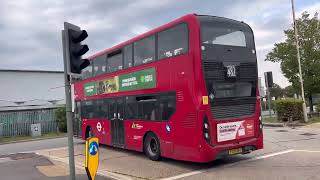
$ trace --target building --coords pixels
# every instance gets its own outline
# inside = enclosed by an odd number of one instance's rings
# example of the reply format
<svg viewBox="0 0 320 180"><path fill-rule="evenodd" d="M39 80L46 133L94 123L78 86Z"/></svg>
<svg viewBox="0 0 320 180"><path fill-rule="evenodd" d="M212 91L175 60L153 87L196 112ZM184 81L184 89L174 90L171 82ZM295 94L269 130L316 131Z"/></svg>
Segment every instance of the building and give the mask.
<svg viewBox="0 0 320 180"><path fill-rule="evenodd" d="M0 82L1 86L0 91L0 135L10 136L13 135L24 135L29 134L29 123L41 123L43 132L56 131L56 122L54 115L54 111L56 108L65 104L64 77L63 71L50 71L28 70L0 70Z"/></svg>

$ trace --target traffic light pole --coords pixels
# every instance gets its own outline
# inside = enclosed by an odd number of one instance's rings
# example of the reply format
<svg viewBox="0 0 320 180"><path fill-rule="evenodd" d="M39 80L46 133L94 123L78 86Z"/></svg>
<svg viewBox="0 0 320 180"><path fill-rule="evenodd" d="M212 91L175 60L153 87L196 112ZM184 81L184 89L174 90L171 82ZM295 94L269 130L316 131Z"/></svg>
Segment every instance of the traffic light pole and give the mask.
<svg viewBox="0 0 320 180"><path fill-rule="evenodd" d="M271 118L271 106L270 91L270 86L269 88L270 84L269 86L268 76L266 74L265 76L266 88L267 96L268 106L269 114L269 118Z"/></svg>
<svg viewBox="0 0 320 180"><path fill-rule="evenodd" d="M272 116L271 109L271 102L270 93L270 89L271 88L267 87L267 92L268 104L269 114L269 118L273 117Z"/></svg>
<svg viewBox="0 0 320 180"><path fill-rule="evenodd" d="M68 136L68 141L69 161L69 173L70 171L69 179L71 180L75 180L75 171L74 152L73 132L72 112L71 95L71 78L68 73L67 62L68 62L67 49L66 42L67 40L65 36L65 30L62 30L62 40L63 50L64 70L65 87L66 107L67 126Z"/></svg>

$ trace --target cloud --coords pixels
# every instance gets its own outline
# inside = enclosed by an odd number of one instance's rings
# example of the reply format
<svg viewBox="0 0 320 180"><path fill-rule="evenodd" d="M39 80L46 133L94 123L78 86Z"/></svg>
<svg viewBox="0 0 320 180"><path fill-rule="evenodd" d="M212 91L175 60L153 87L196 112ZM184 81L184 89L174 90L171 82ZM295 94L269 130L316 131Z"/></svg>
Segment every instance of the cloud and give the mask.
<svg viewBox="0 0 320 180"><path fill-rule="evenodd" d="M257 0L248 0L236 1L230 0L220 1L204 0L200 2L189 0L180 1L166 0L138 0L134 1L126 0L94 0L90 1L84 0L73 1L57 0L37 0L39 1L22 0L18 1L3 1L0 7L0 67L14 69L29 69L62 70L61 30L63 29L63 22L66 21L79 25L88 31L89 35L87 42L90 48L89 54L108 48L116 44L129 39L144 32L173 20L188 13L207 14L227 17L247 22L253 28L255 35L257 52L259 64L259 75L262 75L264 71L274 70L276 76L275 81L281 85L288 85L288 83L282 74L278 64L272 64L268 62L264 62L265 55L272 49L274 43L284 40L283 30L289 27L292 20L290 3L286 0L271 0L267 1ZM306 3L302 0L297 0L297 8L299 12L306 10L316 11L320 7L320 3Z"/></svg>

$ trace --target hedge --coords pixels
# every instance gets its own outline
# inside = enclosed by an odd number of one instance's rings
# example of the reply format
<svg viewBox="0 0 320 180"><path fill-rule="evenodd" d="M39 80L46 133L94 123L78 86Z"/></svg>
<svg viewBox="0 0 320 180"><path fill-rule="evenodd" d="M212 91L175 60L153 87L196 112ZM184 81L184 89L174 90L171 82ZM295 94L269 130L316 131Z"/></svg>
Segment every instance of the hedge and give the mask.
<svg viewBox="0 0 320 180"><path fill-rule="evenodd" d="M320 112L320 103L316 105L316 112Z"/></svg>
<svg viewBox="0 0 320 180"><path fill-rule="evenodd" d="M285 99L281 100L277 100L275 106L277 112L278 120L281 121L298 121L303 119L303 111L302 107L303 101L295 99Z"/></svg>
<svg viewBox="0 0 320 180"><path fill-rule="evenodd" d="M55 112L55 117L56 117L60 133L61 132L67 132L67 124L66 115L66 111L65 107L59 107Z"/></svg>
<svg viewBox="0 0 320 180"><path fill-rule="evenodd" d="M268 111L269 109L268 105L268 101L261 101L261 106L263 107L261 107L263 111ZM275 111L276 110L275 107L275 102L276 101L272 100L270 106L271 110Z"/></svg>

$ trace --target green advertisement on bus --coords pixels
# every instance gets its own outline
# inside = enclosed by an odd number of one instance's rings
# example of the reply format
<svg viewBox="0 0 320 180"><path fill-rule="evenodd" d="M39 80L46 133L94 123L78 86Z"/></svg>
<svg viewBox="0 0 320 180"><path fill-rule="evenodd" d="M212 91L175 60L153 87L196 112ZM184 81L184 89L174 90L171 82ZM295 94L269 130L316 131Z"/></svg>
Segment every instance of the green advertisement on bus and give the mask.
<svg viewBox="0 0 320 180"><path fill-rule="evenodd" d="M84 86L84 90L85 96L91 96L101 94L105 94L125 91L143 89L153 88L156 87L156 77L155 68L149 68L151 69L147 69L139 71L121 75L101 80L94 82L86 83Z"/></svg>

